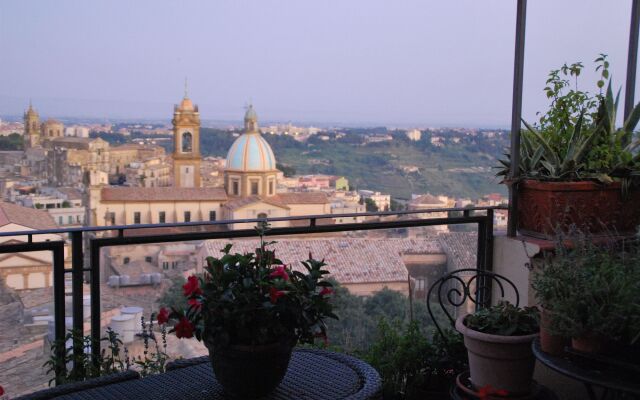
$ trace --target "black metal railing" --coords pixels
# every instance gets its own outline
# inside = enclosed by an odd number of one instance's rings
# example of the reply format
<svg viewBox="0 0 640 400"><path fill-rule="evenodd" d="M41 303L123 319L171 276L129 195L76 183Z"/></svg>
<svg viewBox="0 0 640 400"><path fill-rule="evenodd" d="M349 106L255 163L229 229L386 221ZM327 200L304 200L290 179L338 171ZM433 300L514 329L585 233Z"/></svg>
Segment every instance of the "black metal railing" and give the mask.
<svg viewBox="0 0 640 400"><path fill-rule="evenodd" d="M100 353L101 315L100 290L100 250L104 247L143 244L176 242L213 239L225 239L257 237L256 229L244 229L228 230L227 227L239 224L275 223L279 222L308 221L306 226L272 227L268 232L268 236L296 235L420 227L444 225L477 224L477 269L491 271L493 262L493 228L494 210L506 207L488 207L431 209L404 211L332 214L271 218L261 218L181 223L125 225L7 232L0 233L0 237L26 237L26 242L0 245L0 254L50 250L53 254L54 328L56 341L64 339L66 333L65 316L65 274L71 274L72 326L74 331L84 334L83 295L83 285L86 276L90 285L90 324L93 361L97 363ZM67 242L63 239L38 241L33 239L43 235L67 235L71 245L71 269L65 269L64 247ZM358 223L336 223L318 224L318 221L364 217L371 220ZM420 218L407 218L415 214L446 213L448 217ZM201 228L196 231L172 232L161 232L167 228ZM85 265L85 245L89 251L88 266ZM56 369L57 377L66 367L61 364ZM74 354L85 350L73 348ZM395 217L403 217L393 220L383 220ZM217 227L217 229L205 229L208 227ZM62 352L65 346L58 346Z"/></svg>

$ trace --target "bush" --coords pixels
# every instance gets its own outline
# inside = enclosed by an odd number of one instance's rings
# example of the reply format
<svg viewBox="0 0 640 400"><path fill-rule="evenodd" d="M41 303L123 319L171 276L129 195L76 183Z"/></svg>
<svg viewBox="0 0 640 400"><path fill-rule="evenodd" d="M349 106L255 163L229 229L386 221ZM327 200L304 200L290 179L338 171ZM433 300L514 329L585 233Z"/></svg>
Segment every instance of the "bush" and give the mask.
<svg viewBox="0 0 640 400"><path fill-rule="evenodd" d="M451 330L445 331L445 338L436 332L430 340L421 330L418 323L414 321L407 324L392 324L382 318L378 325L377 338L364 357L381 375L383 382L383 399L401 400L422 399L429 393L447 393L456 375L467 369L467 353L463 343L461 335Z"/></svg>

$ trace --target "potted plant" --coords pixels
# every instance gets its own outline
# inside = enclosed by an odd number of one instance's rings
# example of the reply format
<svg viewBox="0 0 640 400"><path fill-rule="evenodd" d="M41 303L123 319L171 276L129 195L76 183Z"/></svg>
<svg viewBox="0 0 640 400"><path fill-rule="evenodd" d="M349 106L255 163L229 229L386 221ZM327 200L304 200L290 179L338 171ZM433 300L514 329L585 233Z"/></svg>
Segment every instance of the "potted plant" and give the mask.
<svg viewBox="0 0 640 400"><path fill-rule="evenodd" d="M491 388L508 395L525 395L530 393L532 388L532 378L535 362L531 347L532 341L538 336L539 324L539 313L535 307L518 308L507 302L502 302L497 305L465 316L460 316L456 321L456 328L464 337L464 343L467 348L471 382L476 390L483 388Z"/></svg>
<svg viewBox="0 0 640 400"><path fill-rule="evenodd" d="M571 248L560 252L546 269L552 271L562 269L566 270L568 278L565 291L553 301L553 326L555 332L572 338L571 345L576 350L587 353L608 353L615 345L627 346L636 342L640 336L640 264L640 258L636 249L632 252L626 251L617 245L598 246L589 239L572 244Z"/></svg>
<svg viewBox="0 0 640 400"><path fill-rule="evenodd" d="M531 284L540 305L540 344L543 351L553 355L561 355L570 341L570 337L561 334L558 330L556 321L554 317L557 304L567 298L573 289L572 285L568 285L567 282L572 282L574 278L574 268L570 265L566 265L566 259L556 259L550 257L545 260L541 269L534 271Z"/></svg>
<svg viewBox="0 0 640 400"><path fill-rule="evenodd" d="M640 141L633 135L640 116L640 104L635 107L621 127L616 127L619 93L614 97L610 80L604 94L602 90L609 79L609 63L604 54L594 61L601 76L597 83L600 92L595 95L578 89L578 78L583 68L582 63L575 63L550 72L545 90L547 96L552 101L549 109L534 126L524 122L525 128L521 134L519 173L515 179L508 179L511 162L509 153L506 159L500 161L502 170L496 175L504 177L503 183L517 186L518 200L518 230L523 234L551 240L558 231L568 232L573 225L583 231L594 235L613 232L621 235L634 232L640 221L640 208L633 206L640 201L638 179L640 172L640 155L637 151Z"/></svg>
<svg viewBox="0 0 640 400"><path fill-rule="evenodd" d="M313 343L316 338L326 338L325 318L337 318L332 312L331 295L333 291L331 283L325 279L328 271L324 270L325 263L311 258L301 263L306 272L292 270L275 257L275 252L266 248L276 242L264 242L265 226L258 229L260 236L260 246L254 253L242 254L231 254L231 243L225 247L221 258L209 257L203 277L191 276L183 287L189 306L187 310L161 309L157 319L162 325L172 320L176 322L171 331L179 338L195 338L204 342L209 351L214 373L229 397L246 399L264 396L276 388L285 375L293 348L296 343Z"/></svg>

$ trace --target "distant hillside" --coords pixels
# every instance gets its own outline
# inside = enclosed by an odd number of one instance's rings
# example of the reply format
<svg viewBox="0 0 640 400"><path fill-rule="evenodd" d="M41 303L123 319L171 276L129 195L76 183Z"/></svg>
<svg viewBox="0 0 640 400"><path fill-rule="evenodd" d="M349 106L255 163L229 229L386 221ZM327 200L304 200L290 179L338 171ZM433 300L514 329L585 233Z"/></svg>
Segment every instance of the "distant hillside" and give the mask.
<svg viewBox="0 0 640 400"><path fill-rule="evenodd" d="M384 134L383 129L376 128L375 132L363 129L345 131L345 135L339 138L332 132L312 137L306 143L301 143L288 136L263 135L274 149L278 163L293 167L298 174L320 173L346 176L353 188L374 190L391 193L395 198L408 199L412 193L433 193L475 198L491 192L506 193L506 187L498 184L493 168L508 145L508 139L506 135L489 138L479 136L467 136L457 131L438 133L445 139L444 148L431 145L431 134L424 134L420 142L411 142L404 134L392 132L393 140L367 144L367 138L374 134ZM210 155L224 157L235 138L231 132L207 128L201 128L201 149L203 156ZM163 143L168 151L172 151L172 143ZM134 134L131 138L139 136Z"/></svg>

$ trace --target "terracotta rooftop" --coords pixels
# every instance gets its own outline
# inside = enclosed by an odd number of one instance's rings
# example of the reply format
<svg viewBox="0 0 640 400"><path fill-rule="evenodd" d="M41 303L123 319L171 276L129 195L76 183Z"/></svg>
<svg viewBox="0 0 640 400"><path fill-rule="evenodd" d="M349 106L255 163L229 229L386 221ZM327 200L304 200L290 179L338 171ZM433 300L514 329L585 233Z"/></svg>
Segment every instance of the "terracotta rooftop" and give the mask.
<svg viewBox="0 0 640 400"><path fill-rule="evenodd" d="M292 192L288 193L279 193L271 198L285 204L325 204L329 203L328 197L325 193L321 192Z"/></svg>
<svg viewBox="0 0 640 400"><path fill-rule="evenodd" d="M102 189L102 201L227 201L226 191L222 188L188 188L166 187L154 187L150 188L136 187L107 187Z"/></svg>
<svg viewBox="0 0 640 400"><path fill-rule="evenodd" d="M477 252L477 232L443 232L438 235L438 239L447 256L449 265L449 270L468 268L476 268Z"/></svg>
<svg viewBox="0 0 640 400"><path fill-rule="evenodd" d="M61 188L57 188L57 191L63 194L67 197L68 200L81 200L82 198L82 194L78 189L69 187L59 187Z"/></svg>
<svg viewBox="0 0 640 400"><path fill-rule="evenodd" d="M0 201L0 226L4 226L10 224L15 224L34 229L54 229L58 227L51 216L48 212L32 208L25 207Z"/></svg>
<svg viewBox="0 0 640 400"><path fill-rule="evenodd" d="M434 196L430 194L426 194L419 197L418 197L411 201L412 204L421 204L434 205L438 204L440 205L445 203L441 201L441 200Z"/></svg>
<svg viewBox="0 0 640 400"><path fill-rule="evenodd" d="M282 202L278 201L275 196L270 198L258 196L251 196L244 198L240 198L232 200L224 204L224 207L230 210L234 210L242 208L246 206L254 203L261 202L276 206L285 209L290 209L287 205Z"/></svg>
<svg viewBox="0 0 640 400"><path fill-rule="evenodd" d="M323 259L328 264L326 268L336 280L342 283L406 282L408 272L400 254L411 250L431 254L442 253L442 248L436 240L430 239L369 239L339 238L341 239L293 240L280 240L273 247L276 252L277 257L287 264L292 264L294 269L303 270L299 260L307 260L310 251L315 259ZM253 252L260 243L256 240L209 240L204 243L206 255L219 257L221 249L229 242L233 243L233 251L240 253Z"/></svg>

